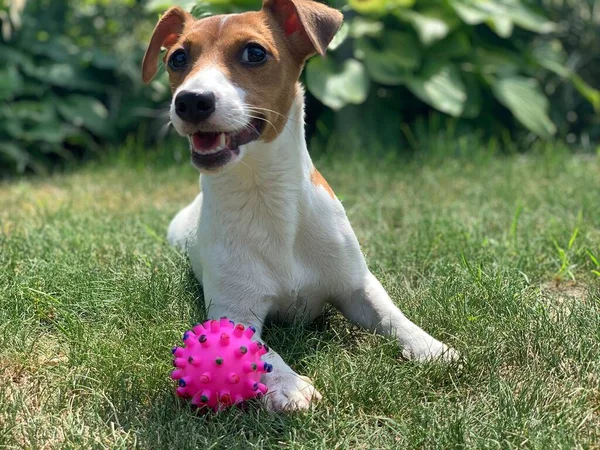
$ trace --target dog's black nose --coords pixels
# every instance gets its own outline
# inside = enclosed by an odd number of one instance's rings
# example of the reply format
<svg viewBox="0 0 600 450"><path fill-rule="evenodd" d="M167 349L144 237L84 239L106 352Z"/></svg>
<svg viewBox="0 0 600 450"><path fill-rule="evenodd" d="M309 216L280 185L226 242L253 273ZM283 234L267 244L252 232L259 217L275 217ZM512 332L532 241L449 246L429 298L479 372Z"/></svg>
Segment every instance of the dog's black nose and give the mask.
<svg viewBox="0 0 600 450"><path fill-rule="evenodd" d="M208 118L215 110L216 101L215 96L212 92L202 93L198 93L187 91L183 91L178 93L175 99L175 109L178 116L185 121L196 124Z"/></svg>

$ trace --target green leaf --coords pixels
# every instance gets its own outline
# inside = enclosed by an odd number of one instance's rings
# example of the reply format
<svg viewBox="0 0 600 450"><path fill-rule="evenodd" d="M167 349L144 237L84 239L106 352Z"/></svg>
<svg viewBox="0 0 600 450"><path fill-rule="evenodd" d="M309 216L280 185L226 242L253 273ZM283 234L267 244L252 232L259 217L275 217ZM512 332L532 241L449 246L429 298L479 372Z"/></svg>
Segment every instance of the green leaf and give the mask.
<svg viewBox="0 0 600 450"><path fill-rule="evenodd" d="M387 10L387 0L349 0L349 6L354 10L362 14L383 15Z"/></svg>
<svg viewBox="0 0 600 450"><path fill-rule="evenodd" d="M490 16L486 21L489 27L499 36L503 38L508 38L512 35L513 29L513 21L509 17L495 16Z"/></svg>
<svg viewBox="0 0 600 450"><path fill-rule="evenodd" d="M513 23L518 26L527 30L543 34L555 31L556 25L530 8L522 4L521 0L448 0L450 5L464 22L470 25L475 25L483 23L488 23L493 30L500 36L505 38L511 36Z"/></svg>
<svg viewBox="0 0 600 450"><path fill-rule="evenodd" d="M373 37L377 37L381 35L384 29L384 24L381 22L368 19L358 16L352 20L350 27L350 36L356 39L361 38L366 36Z"/></svg>
<svg viewBox="0 0 600 450"><path fill-rule="evenodd" d="M392 9L399 8L410 8L415 4L415 0L349 0L349 4L352 9L362 14L371 15L382 15Z"/></svg>
<svg viewBox="0 0 600 450"><path fill-rule="evenodd" d="M38 141L51 144L61 144L67 135L67 131L61 122L42 124L27 129L22 135L22 139L28 142L33 142Z"/></svg>
<svg viewBox="0 0 600 450"><path fill-rule="evenodd" d="M355 56L360 59L364 59L365 65L369 73L373 80L379 83L389 85L399 85L404 83L409 71L416 69L420 64L421 55L418 43L412 35L408 33L393 31L388 31L379 39L375 41L367 38L357 40L355 44Z"/></svg>
<svg viewBox="0 0 600 450"><path fill-rule="evenodd" d="M20 173L24 172L28 164L30 157L28 153L15 144L11 142L0 142L0 156L2 156L15 164L18 172Z"/></svg>
<svg viewBox="0 0 600 450"><path fill-rule="evenodd" d="M561 77L569 80L583 97L592 104L596 113L600 113L600 91L590 86L578 75L565 65L567 59L567 55L560 41L556 40L552 40L535 46L531 55L532 59L541 66Z"/></svg>
<svg viewBox="0 0 600 450"><path fill-rule="evenodd" d="M79 68L74 67L68 64L61 64L42 65L37 67L32 71L28 71L27 74L45 84L50 84L72 90L79 89L100 92L106 92L106 85L103 85L95 75Z"/></svg>
<svg viewBox="0 0 600 450"><path fill-rule="evenodd" d="M505 10L515 24L520 27L527 30L543 34L551 33L556 30L556 25L545 17L537 13L528 7L524 5L518 0L506 0Z"/></svg>
<svg viewBox="0 0 600 450"><path fill-rule="evenodd" d="M426 50L424 57L425 60L434 60L439 61L469 55L472 51L472 47L467 33L462 30L457 30L444 39L434 44Z"/></svg>
<svg viewBox="0 0 600 450"><path fill-rule="evenodd" d="M307 86L311 93L323 103L333 109L337 110L350 103L355 104L360 104L364 102L367 97L369 88L369 80L363 65L358 61L351 59L347 60L341 64L336 63L332 58L314 58L309 61L306 70L306 78Z"/></svg>
<svg viewBox="0 0 600 450"><path fill-rule="evenodd" d="M511 111L516 118L527 128L539 136L545 138L549 138L556 133L556 127L547 114L549 108L549 104L548 100L542 91L536 79L519 76L509 76L501 78L496 78L492 84L492 90L498 101Z"/></svg>
<svg viewBox="0 0 600 450"><path fill-rule="evenodd" d="M56 106L61 116L72 124L77 127L83 127L89 130L94 134L105 138L111 136L115 133L108 120L108 112L105 106L98 100L92 97L77 94L73 94L57 101Z"/></svg>
<svg viewBox="0 0 600 450"><path fill-rule="evenodd" d="M53 102L47 99L40 99L36 100L23 100L9 103L7 108L0 110L0 117L11 118L15 118L23 121L37 123L43 123L54 122L56 119L56 114Z"/></svg>
<svg viewBox="0 0 600 450"><path fill-rule="evenodd" d="M488 13L483 11L475 5L472 5L470 1L456 0L450 0L449 3L455 11L462 21L469 25L477 25L483 23L488 19L489 15Z"/></svg>
<svg viewBox="0 0 600 450"><path fill-rule="evenodd" d="M416 31L420 40L425 46L429 46L435 42L443 39L447 36L451 29L456 24L451 21L451 18L446 11L439 9L430 9L419 12L412 10L405 10L399 9L395 13L398 17L412 24Z"/></svg>
<svg viewBox="0 0 600 450"><path fill-rule="evenodd" d="M10 100L14 98L19 92L22 88L24 83L22 78L15 66L9 66L0 70L0 100Z"/></svg>
<svg viewBox="0 0 600 450"><path fill-rule="evenodd" d="M482 106L482 100L481 85L475 74L463 71L462 76L466 89L467 97L462 113L462 117L471 118L477 118L481 112Z"/></svg>
<svg viewBox="0 0 600 450"><path fill-rule="evenodd" d="M16 47L9 47L5 45L0 45L0 59L5 67L12 65L21 68L32 68L35 66L30 54L24 52L15 46Z"/></svg>
<svg viewBox="0 0 600 450"><path fill-rule="evenodd" d="M341 27L336 34L329 45L327 49L333 51L337 49L341 45L345 42L349 34L350 27L347 23L343 23Z"/></svg>
<svg viewBox="0 0 600 450"><path fill-rule="evenodd" d="M161 14L165 12L169 7L175 6L179 6L188 11L195 5L196 1L192 0L149 0L144 7L146 11L152 13Z"/></svg>
<svg viewBox="0 0 600 450"><path fill-rule="evenodd" d="M442 65L432 62L427 65L421 74L408 78L407 83L407 87L418 97L422 100L438 110L456 117L461 115L465 106L467 99L466 89L458 70L454 65L447 63Z"/></svg>
<svg viewBox="0 0 600 450"><path fill-rule="evenodd" d="M523 59L518 55L502 48L498 47L485 47L481 46L476 48L474 53L470 61L473 64L477 71L483 74L498 74L507 75L519 73L523 67Z"/></svg>

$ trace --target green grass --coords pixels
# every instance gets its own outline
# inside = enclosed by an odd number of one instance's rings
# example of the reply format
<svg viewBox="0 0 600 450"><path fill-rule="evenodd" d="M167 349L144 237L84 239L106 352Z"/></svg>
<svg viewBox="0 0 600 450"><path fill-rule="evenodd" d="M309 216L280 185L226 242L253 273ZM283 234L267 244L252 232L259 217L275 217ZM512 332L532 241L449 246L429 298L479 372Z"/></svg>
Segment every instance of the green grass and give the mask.
<svg viewBox="0 0 600 450"><path fill-rule="evenodd" d="M168 166L118 163L89 166L71 174L0 184L0 448L289 448L322 449L343 448L597 448L600 444L600 161L593 157L527 156L443 159L433 158L418 163L389 159L377 162L339 156L317 164L345 205L370 266L406 314L432 334L459 349L467 358L462 368L403 362L394 343L352 326L332 310L315 326L271 326L264 338L298 371L313 378L324 399L315 410L300 414L271 414L257 405L213 415L198 415L174 396L170 350L188 326L204 318L202 295L185 259L167 245L164 238L169 219L197 193L196 172L186 164Z"/></svg>

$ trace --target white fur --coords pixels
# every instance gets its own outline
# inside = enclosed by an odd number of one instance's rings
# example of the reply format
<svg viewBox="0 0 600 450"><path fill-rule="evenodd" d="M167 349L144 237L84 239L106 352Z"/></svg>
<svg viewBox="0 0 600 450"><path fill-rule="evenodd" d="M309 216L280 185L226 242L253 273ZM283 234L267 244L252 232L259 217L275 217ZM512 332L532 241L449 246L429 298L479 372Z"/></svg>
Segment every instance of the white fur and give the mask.
<svg viewBox="0 0 600 450"><path fill-rule="evenodd" d="M246 94L244 90L232 84L224 74L216 67L208 66L192 76L179 86L174 93L170 108L170 120L177 132L182 136L187 136L201 129L204 130L228 132L235 131L245 127L250 121L247 111L244 107ZM175 110L175 98L182 90L201 94L211 92L215 95L216 102L215 107L215 112L199 126L187 123L178 116Z"/></svg>
<svg viewBox="0 0 600 450"><path fill-rule="evenodd" d="M403 349L404 356L420 360L440 358L447 360L456 358L457 354L408 320L393 303L381 285L369 271L341 202L332 198L322 186L315 186L311 181L311 173L314 167L306 147L303 123L303 92L299 89L283 132L271 144L258 141L245 145L242 163L230 164L221 171L201 177L202 192L191 204L176 215L168 230L169 242L187 250L196 277L202 282L209 318L224 316L257 328L257 339L267 317L289 318L299 315L311 320L320 314L326 301L330 301L354 322L396 338ZM308 378L298 376L273 350L265 356L274 367L273 373L263 376L270 392L266 397L268 405L275 410L306 408L321 397Z"/></svg>

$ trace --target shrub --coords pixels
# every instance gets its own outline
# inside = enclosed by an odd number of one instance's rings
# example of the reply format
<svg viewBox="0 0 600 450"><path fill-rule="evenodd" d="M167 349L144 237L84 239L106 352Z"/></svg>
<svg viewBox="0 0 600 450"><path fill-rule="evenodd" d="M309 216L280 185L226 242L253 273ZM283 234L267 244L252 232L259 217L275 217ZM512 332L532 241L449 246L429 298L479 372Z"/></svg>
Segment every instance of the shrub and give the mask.
<svg viewBox="0 0 600 450"><path fill-rule="evenodd" d="M381 0L329 0L332 5L345 11L346 22L330 46L330 56L310 59L303 78L308 90L307 112L309 132L321 144L333 137L352 138L353 145L395 148L414 139L412 135L433 112L452 119L453 132L478 130L494 136L526 132L531 136L543 138L580 136L580 144L600 136L600 92L589 86L577 72L592 80L598 71L589 61L600 60L594 19L585 20L585 7L594 0L553 0ZM192 0L151 0L143 4L135 0L86 0L82 2L55 0L0 0L0 59L0 171L44 170L62 159L87 154L119 142L142 126L147 132L137 134L145 142L153 142L159 134L159 112L169 97L166 77L159 77L148 87L142 86L139 67L145 46L158 15L176 2L199 16L260 8L260 0L214 0L210 3ZM550 12L554 21L549 20L541 11Z"/></svg>
<svg viewBox="0 0 600 450"><path fill-rule="evenodd" d="M147 19L140 28L139 18L144 17L143 10L132 1L123 1L110 3L87 1L75 6L67 0L31 0L12 3L13 11L4 9L3 34L0 40L0 58L3 62L0 71L0 169L21 172L28 170L43 171L59 160L99 149L107 143L119 143L127 133L137 129L141 120L147 120L157 102L166 97L167 90L164 85L156 84L151 88L143 87L140 80L140 63L146 32L142 26L151 26ZM13 6L18 3L25 8L21 11Z"/></svg>
<svg viewBox="0 0 600 450"><path fill-rule="evenodd" d="M557 75L579 91L596 110L600 111L600 93L586 84L583 80L565 65L566 57L560 41L546 39L558 28L537 10L518 0L451 0L439 1L389 0L350 0L347 9L347 20L331 47L333 58L310 60L306 70L307 88L325 105L337 110L349 104L371 103L367 111L375 117L374 124L385 122L390 116L406 118L423 109L422 103L435 110L493 131L513 127L513 119L539 137L548 139L556 134L557 127L549 115L550 103L541 82L548 73ZM361 124L364 114L355 114ZM389 126L399 127L399 119Z"/></svg>

